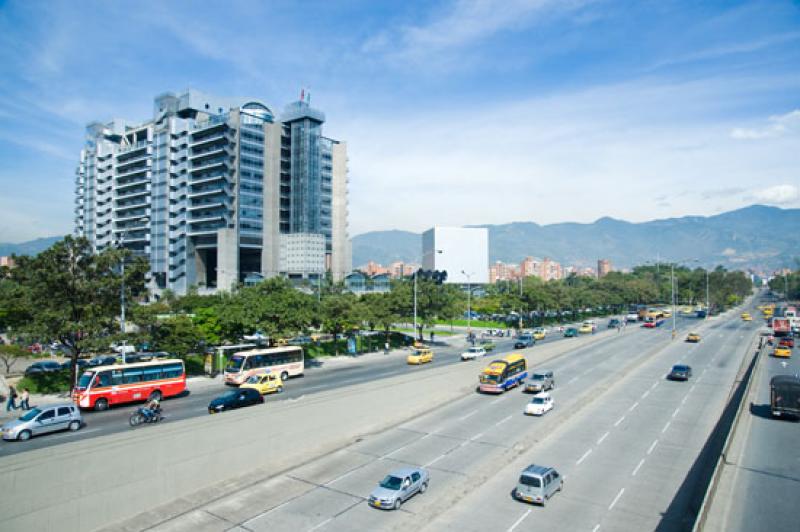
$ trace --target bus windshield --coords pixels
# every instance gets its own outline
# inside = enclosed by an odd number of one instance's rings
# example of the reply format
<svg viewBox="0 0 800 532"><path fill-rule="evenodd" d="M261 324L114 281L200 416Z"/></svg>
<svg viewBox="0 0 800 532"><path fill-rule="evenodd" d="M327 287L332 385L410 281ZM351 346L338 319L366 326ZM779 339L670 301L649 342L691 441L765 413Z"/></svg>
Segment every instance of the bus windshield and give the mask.
<svg viewBox="0 0 800 532"><path fill-rule="evenodd" d="M245 358L244 356L238 355L233 355L230 359L226 368L226 371L232 372L236 372L241 371Z"/></svg>
<svg viewBox="0 0 800 532"><path fill-rule="evenodd" d="M502 376L498 375L483 375L481 376L484 382L489 383L496 383L500 382Z"/></svg>
<svg viewBox="0 0 800 532"><path fill-rule="evenodd" d="M81 389L86 389L92 381L95 374L94 372L84 372L79 379L77 387Z"/></svg>

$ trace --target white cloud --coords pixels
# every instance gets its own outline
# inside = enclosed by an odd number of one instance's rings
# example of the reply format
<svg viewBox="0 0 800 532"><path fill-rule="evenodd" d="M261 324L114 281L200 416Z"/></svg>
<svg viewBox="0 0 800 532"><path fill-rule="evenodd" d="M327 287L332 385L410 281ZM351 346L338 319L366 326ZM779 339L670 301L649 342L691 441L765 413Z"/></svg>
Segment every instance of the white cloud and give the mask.
<svg viewBox="0 0 800 532"><path fill-rule="evenodd" d="M759 128L734 128L729 135L736 140L756 140L760 139L781 137L787 135L800 133L800 110L799 108L782 115L777 115L769 117L767 125Z"/></svg>
<svg viewBox="0 0 800 532"><path fill-rule="evenodd" d="M771 186L767 188L753 191L753 196L759 201L765 203L777 205L790 205L800 201L800 188L793 185L784 184L780 185Z"/></svg>

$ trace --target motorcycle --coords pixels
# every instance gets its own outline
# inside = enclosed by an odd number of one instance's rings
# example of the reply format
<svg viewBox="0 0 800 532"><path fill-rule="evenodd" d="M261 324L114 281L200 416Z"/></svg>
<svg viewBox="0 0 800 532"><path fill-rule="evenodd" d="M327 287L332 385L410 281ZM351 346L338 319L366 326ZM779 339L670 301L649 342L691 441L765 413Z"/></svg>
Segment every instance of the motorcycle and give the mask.
<svg viewBox="0 0 800 532"><path fill-rule="evenodd" d="M134 427L144 423L156 423L164 419L160 409L156 411L153 411L144 407L140 407L130 417L129 421L130 425Z"/></svg>

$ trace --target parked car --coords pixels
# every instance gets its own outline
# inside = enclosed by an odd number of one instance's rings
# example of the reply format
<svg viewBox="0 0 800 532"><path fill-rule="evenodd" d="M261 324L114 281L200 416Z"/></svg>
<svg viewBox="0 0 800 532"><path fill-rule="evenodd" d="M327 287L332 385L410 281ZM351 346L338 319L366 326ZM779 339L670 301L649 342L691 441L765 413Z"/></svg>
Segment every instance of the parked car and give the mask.
<svg viewBox="0 0 800 532"><path fill-rule="evenodd" d="M282 393L284 388L280 375L272 373L267 373L259 375L254 375L247 379L247 381L238 388L243 389L251 388L257 390L262 395L270 393Z"/></svg>
<svg viewBox="0 0 800 532"><path fill-rule="evenodd" d="M487 350L483 347L479 347L475 346L476 347L471 347L461 354L461 360L464 361L469 360L473 360L484 356L487 354Z"/></svg>
<svg viewBox="0 0 800 532"><path fill-rule="evenodd" d="M103 366L108 365L112 365L117 363L117 357L112 355L100 355L93 358L88 361L88 365L91 367Z"/></svg>
<svg viewBox="0 0 800 532"><path fill-rule="evenodd" d="M670 380L680 380L687 381L692 375L692 370L690 366L686 365L674 365L671 370L667 377Z"/></svg>
<svg viewBox="0 0 800 532"><path fill-rule="evenodd" d="M528 392L542 392L548 390L552 390L554 387L554 378L553 371L549 370L539 370L532 373L526 384L525 391Z"/></svg>
<svg viewBox="0 0 800 532"><path fill-rule="evenodd" d="M514 344L514 349L522 349L526 348L531 347L536 343L532 335L528 334L523 334L518 337Z"/></svg>
<svg viewBox="0 0 800 532"><path fill-rule="evenodd" d="M514 498L521 501L540 504L544 506L549 498L563 489L563 479L559 473L554 468L532 464L522 471L520 478L513 492Z"/></svg>
<svg viewBox="0 0 800 532"><path fill-rule="evenodd" d="M76 360L77 371L80 372L89 365L89 361L85 359L80 359L80 358ZM59 365L62 370L70 370L71 360L67 360Z"/></svg>
<svg viewBox="0 0 800 532"><path fill-rule="evenodd" d="M54 361L40 361L32 364L26 368L25 372L25 376L56 372L61 371L62 367L58 362Z"/></svg>
<svg viewBox="0 0 800 532"><path fill-rule="evenodd" d="M574 327L569 327L564 330L564 337L577 337L579 333L578 334L578 330Z"/></svg>
<svg viewBox="0 0 800 532"><path fill-rule="evenodd" d="M257 389L250 388L230 390L224 393L220 396L214 399L209 403L208 410L211 415L220 412L264 403L264 399Z"/></svg>
<svg viewBox="0 0 800 532"><path fill-rule="evenodd" d="M402 468L390 472L371 493L368 500L369 505L376 508L397 510L404 502L417 493L423 493L427 490L429 482L429 473L424 468Z"/></svg>
<svg viewBox="0 0 800 532"><path fill-rule="evenodd" d="M543 415L553 408L553 398L548 392L541 392L533 396L530 403L526 405L524 413L527 415Z"/></svg>
<svg viewBox="0 0 800 532"><path fill-rule="evenodd" d="M433 362L433 353L430 349L424 348L416 348L412 353L407 356L407 364L414 365L418 365L429 362Z"/></svg>
<svg viewBox="0 0 800 532"><path fill-rule="evenodd" d="M69 403L64 403L32 408L18 419L7 423L2 426L2 439L9 440L27 441L30 437L61 430L77 431L84 425L80 410L76 405Z"/></svg>
<svg viewBox="0 0 800 532"><path fill-rule="evenodd" d="M700 342L701 338L699 334L694 332L690 332L687 336L686 338L686 342L695 343L696 343Z"/></svg>

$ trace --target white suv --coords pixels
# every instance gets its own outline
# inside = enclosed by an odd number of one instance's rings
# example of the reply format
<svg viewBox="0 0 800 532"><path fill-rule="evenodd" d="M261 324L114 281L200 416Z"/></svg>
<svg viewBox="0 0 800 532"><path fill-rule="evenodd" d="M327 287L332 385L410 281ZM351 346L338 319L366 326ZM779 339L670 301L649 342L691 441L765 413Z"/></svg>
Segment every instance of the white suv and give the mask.
<svg viewBox="0 0 800 532"><path fill-rule="evenodd" d="M466 351L461 354L461 360L464 361L469 360L473 360L484 356L488 353L484 347L471 347Z"/></svg>

